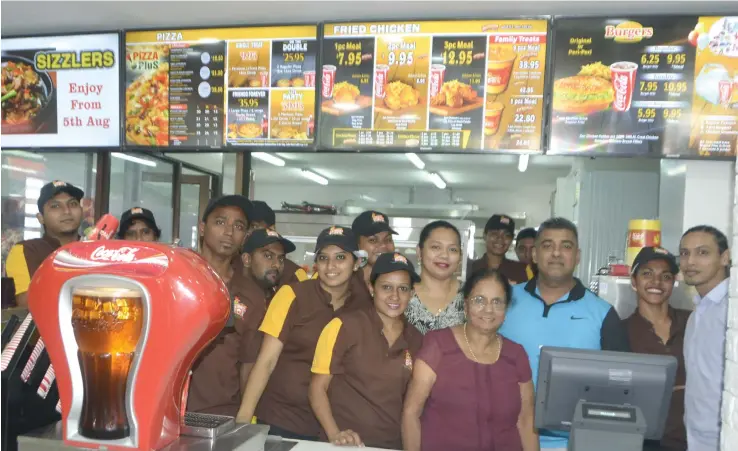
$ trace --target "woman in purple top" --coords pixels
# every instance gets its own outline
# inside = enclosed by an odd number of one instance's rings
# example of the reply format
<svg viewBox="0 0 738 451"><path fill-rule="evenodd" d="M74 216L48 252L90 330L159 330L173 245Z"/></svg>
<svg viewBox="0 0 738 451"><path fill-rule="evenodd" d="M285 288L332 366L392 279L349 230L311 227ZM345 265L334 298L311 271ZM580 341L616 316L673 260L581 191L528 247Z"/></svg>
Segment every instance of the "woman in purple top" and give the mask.
<svg viewBox="0 0 738 451"><path fill-rule="evenodd" d="M511 293L510 283L498 271L491 270L475 273L464 286L464 305L467 322L455 327L430 332L425 336L423 345L415 360L413 375L405 400L402 426L404 449L408 451L539 451L539 440L534 424L534 392L529 361L523 347L498 335L497 331L504 320Z"/></svg>

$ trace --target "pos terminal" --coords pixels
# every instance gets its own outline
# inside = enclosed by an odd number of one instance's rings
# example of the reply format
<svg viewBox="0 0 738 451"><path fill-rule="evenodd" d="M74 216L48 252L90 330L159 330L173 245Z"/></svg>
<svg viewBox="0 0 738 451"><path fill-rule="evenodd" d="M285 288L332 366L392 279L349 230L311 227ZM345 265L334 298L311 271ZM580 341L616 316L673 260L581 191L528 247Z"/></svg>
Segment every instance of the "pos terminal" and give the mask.
<svg viewBox="0 0 738 451"><path fill-rule="evenodd" d="M672 394L677 366L677 360L671 356L574 349L568 348L542 347L540 357L535 408L535 427L548 430L570 432L568 451L642 451L645 439L659 440L663 433Z"/></svg>

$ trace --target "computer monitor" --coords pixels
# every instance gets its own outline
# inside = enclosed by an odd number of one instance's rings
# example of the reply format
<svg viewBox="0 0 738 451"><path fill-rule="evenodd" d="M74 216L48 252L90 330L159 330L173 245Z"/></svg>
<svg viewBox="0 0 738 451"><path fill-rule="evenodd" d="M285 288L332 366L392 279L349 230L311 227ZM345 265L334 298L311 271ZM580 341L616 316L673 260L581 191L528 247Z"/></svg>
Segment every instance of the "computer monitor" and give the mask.
<svg viewBox="0 0 738 451"><path fill-rule="evenodd" d="M540 354L535 410L535 427L561 431L570 431L577 404L581 401L621 406L631 406L639 408L646 425L645 439L660 440L663 433L672 394L678 361L672 356L548 347L542 347ZM614 421L623 420L620 412L609 412Z"/></svg>

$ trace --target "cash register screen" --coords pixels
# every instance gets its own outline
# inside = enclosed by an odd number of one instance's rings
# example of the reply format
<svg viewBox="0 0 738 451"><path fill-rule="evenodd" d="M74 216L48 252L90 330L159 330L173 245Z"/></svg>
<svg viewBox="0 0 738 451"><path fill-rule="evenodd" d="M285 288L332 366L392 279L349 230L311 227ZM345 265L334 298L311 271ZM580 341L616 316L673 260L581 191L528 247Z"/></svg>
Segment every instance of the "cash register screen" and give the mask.
<svg viewBox="0 0 738 451"><path fill-rule="evenodd" d="M659 440L662 436L671 399L677 365L676 359L671 356L664 356L564 348L542 347L537 382L535 421L536 427L552 430L569 431L577 403L581 400L591 403L600 403L626 407L635 406L640 408L647 426L646 439ZM621 418L624 414L620 409L611 419Z"/></svg>

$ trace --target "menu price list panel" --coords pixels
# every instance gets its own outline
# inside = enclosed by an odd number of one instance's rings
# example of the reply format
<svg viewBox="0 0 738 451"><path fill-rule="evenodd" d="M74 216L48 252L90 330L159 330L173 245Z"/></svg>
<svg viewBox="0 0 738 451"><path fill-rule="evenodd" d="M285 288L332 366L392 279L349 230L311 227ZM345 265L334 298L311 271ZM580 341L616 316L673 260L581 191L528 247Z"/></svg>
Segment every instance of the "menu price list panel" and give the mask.
<svg viewBox="0 0 738 451"><path fill-rule="evenodd" d="M610 19L562 19L556 21L556 37L553 77L551 141L548 153L625 154L641 154L675 156L735 157L738 129L738 17L649 17Z"/></svg>
<svg viewBox="0 0 738 451"><path fill-rule="evenodd" d="M215 148L247 146L309 147L314 141L315 71L317 48L317 26L297 26L183 30L171 32L129 32L126 37L127 49L126 140L129 145L183 148Z"/></svg>
<svg viewBox="0 0 738 451"><path fill-rule="evenodd" d="M528 152L541 150L544 78L546 64L547 20L501 20L400 23L350 23L325 25L322 51L321 110L320 130L323 147L350 150L365 147L409 148L423 150L499 150Z"/></svg>

